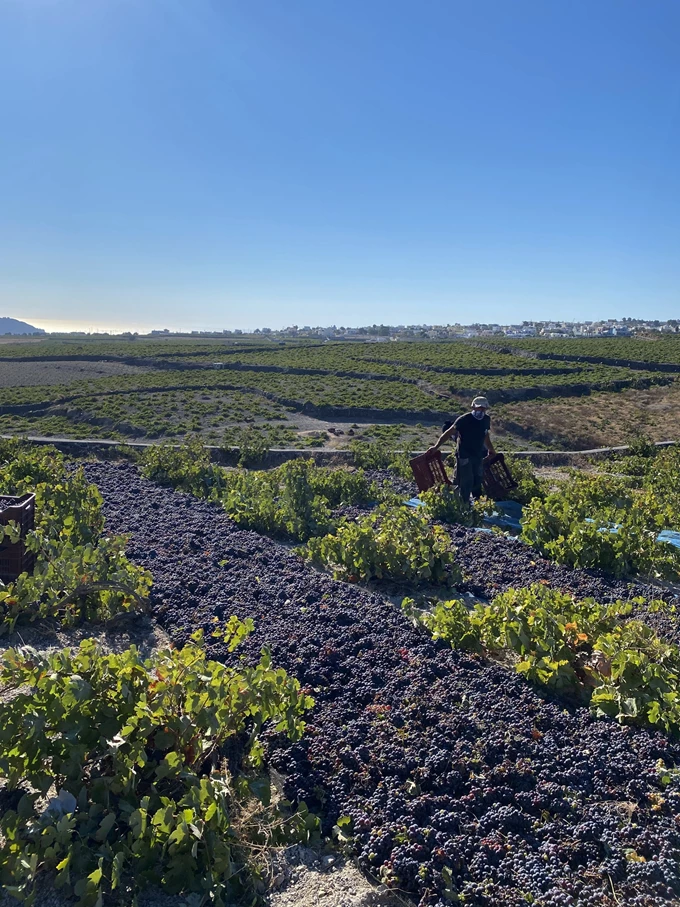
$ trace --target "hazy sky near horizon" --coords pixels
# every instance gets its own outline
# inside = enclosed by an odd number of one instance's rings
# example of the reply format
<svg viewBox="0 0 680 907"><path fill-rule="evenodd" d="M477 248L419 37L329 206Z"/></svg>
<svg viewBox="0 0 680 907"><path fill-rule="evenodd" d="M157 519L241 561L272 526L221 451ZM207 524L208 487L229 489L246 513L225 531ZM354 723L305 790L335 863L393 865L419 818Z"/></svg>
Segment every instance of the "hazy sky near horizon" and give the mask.
<svg viewBox="0 0 680 907"><path fill-rule="evenodd" d="M47 327L220 329L257 326L588 319L618 316L678 318L680 301L680 2L674 0L289 0L0 0L0 313Z"/></svg>

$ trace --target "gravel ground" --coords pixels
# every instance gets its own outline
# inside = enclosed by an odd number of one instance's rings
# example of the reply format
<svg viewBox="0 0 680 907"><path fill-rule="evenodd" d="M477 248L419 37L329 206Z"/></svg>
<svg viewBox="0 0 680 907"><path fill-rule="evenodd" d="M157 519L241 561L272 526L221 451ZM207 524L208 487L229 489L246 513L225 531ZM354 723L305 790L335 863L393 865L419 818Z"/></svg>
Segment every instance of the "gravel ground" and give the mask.
<svg viewBox="0 0 680 907"><path fill-rule="evenodd" d="M408 907L410 902L378 885L371 883L351 862L347 862L341 855L324 852L306 847L295 846L288 849L277 858L275 889L266 896L266 907ZM34 907L73 907L74 901L53 888L51 877L44 877L38 885ZM138 907L187 907L186 897L165 894L159 889L151 888L138 896ZM0 892L0 907L16 907L18 901L8 894Z"/></svg>
<svg viewBox="0 0 680 907"><path fill-rule="evenodd" d="M236 527L220 508L143 480L130 464L94 463L85 468L103 492L108 528L130 533L129 556L154 572L153 613L173 640L181 644L195 628L233 613L254 618L256 630L243 646L245 657L255 659L263 643L270 646L274 662L297 676L316 699L304 739L294 746L275 736L269 739L269 762L285 779L284 795L303 800L320 815L326 832L341 814L351 819L359 867L409 890L423 907L445 907L449 889L479 907L521 907L532 900L541 907L656 907L680 902L680 876L678 872L680 793L676 779L662 786L657 765L680 766L680 747L663 735L592 718L588 711L542 695L505 668L448 648L415 628L380 594L339 582L308 567L285 546ZM471 590L542 579L604 598L619 597L622 585L581 571L549 572L554 568L508 540L454 529ZM234 659L217 644L212 653L226 661ZM497 573L488 578L490 555Z"/></svg>
<svg viewBox="0 0 680 907"><path fill-rule="evenodd" d="M281 890L272 893L268 900L269 907L398 907L409 903L383 886L373 884L351 863L334 853L323 853L306 847L291 847L285 854L281 864L280 878L284 881Z"/></svg>
<svg viewBox="0 0 680 907"><path fill-rule="evenodd" d="M112 362L96 362L76 360L68 361L0 362L0 387L36 386L69 384L82 380L128 374L142 373L149 370L141 367Z"/></svg>

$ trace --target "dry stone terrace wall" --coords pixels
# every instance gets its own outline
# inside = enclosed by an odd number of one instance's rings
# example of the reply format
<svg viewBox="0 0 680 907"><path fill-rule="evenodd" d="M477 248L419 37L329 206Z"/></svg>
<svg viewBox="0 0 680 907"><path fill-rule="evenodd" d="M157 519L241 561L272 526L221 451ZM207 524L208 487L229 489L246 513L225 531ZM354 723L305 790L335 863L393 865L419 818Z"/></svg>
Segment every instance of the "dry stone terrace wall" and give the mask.
<svg viewBox="0 0 680 907"><path fill-rule="evenodd" d="M556 352L549 348L549 341L546 342L547 349L544 353L537 349L528 348L520 345L508 346L484 341L475 344L481 349L492 350L501 354L510 354L527 359L599 364L658 372L676 373L680 372L680 343L678 347L678 362L664 362L651 360L625 358L600 355L568 354Z"/></svg>
<svg viewBox="0 0 680 907"><path fill-rule="evenodd" d="M274 736L269 739L269 762L286 776L286 793L320 811L327 831L341 814L349 816L360 867L412 894L423 907L444 907L453 891L478 907L522 907L531 901L544 907L610 907L624 903L641 907L666 907L680 899L678 868L680 793L675 782L662 786L657 765L680 766L680 747L663 735L593 719L587 711L541 695L507 669L447 648L413 627L394 606L377 593L334 581L306 566L284 546L237 528L218 507L143 481L131 465L98 463L85 467L104 495L108 529L130 534L129 556L154 572L153 613L178 644L195 629L232 613L255 619L256 631L246 645L247 658L255 658L262 644L270 646L274 662L296 675L317 699L304 740L292 746ZM600 598L619 597L625 586L578 571L553 572L541 559L518 559L516 544L465 533L456 539L473 587L488 575L489 544L500 546L492 555L504 572L491 577L492 586L542 579L582 593L591 588ZM216 646L217 657L233 658Z"/></svg>
<svg viewBox="0 0 680 907"><path fill-rule="evenodd" d="M628 349L650 350L649 370L601 365L615 358L574 356L548 346L543 354L511 342L496 349L485 341L420 342L376 345L363 343L243 344L199 341L139 341L32 344L0 356L0 387L4 370L51 369L56 373L42 384L37 379L8 381L0 402L3 433L58 437L92 437L95 433L117 435L123 438L183 436L191 430L215 444L232 432L235 424L256 422L272 447L295 445L295 438L278 439L263 423L277 419L307 444L305 416L322 421L436 427L465 411L474 395L485 394L493 405L586 397L595 392L643 392L656 385L676 383L680 365L651 361L652 354L663 343L629 343ZM132 414L140 401L125 396L183 392L216 394L227 391L250 395L242 410L252 410L246 419L233 418L224 410L198 415L185 407L178 413L143 419ZM549 438L509 418L503 425L516 445L520 438L554 447ZM77 370L101 367L135 372L86 382ZM596 439L576 446L590 447L607 442ZM263 415L261 405L276 407L276 412ZM408 444L409 431L402 431L401 443ZM215 361L222 362L222 370L212 369ZM120 405L111 404L112 396L120 398Z"/></svg>

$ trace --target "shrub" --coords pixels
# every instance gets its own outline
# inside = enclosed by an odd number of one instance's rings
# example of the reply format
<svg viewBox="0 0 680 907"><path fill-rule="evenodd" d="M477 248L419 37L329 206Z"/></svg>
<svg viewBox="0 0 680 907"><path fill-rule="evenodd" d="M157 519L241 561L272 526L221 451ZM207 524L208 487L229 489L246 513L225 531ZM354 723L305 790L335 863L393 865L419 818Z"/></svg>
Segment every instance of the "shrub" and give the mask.
<svg viewBox="0 0 680 907"><path fill-rule="evenodd" d="M105 525L101 510L102 499L96 486L87 483L82 468L72 471L67 470L63 457L56 449L49 447L32 448L15 443L6 443L0 450L0 494L17 496L29 493L36 493L36 528L43 536L53 540L68 540L74 545L90 543L98 537Z"/></svg>
<svg viewBox="0 0 680 907"><path fill-rule="evenodd" d="M268 535L304 541L313 535L326 533L332 529L331 508L340 504L365 504L377 499L380 493L375 484L368 481L363 471L333 470L317 467L312 460L299 458L287 462L275 469L264 471L228 471L212 465L202 445L191 444L180 449L164 446L151 448L145 456L143 473L148 477L220 503L239 525Z"/></svg>
<svg viewBox="0 0 680 907"><path fill-rule="evenodd" d="M254 466L261 463L268 449L268 444L267 437L260 431L251 426L248 426L232 432L232 443L239 448L239 454L238 465L245 468Z"/></svg>
<svg viewBox="0 0 680 907"><path fill-rule="evenodd" d="M548 487L546 482L538 477L530 460L526 458L515 457L506 454L505 461L514 479L517 483L517 487L508 493L508 499L523 504L527 504L535 498L543 500L548 492Z"/></svg>
<svg viewBox="0 0 680 907"><path fill-rule="evenodd" d="M462 600L457 599L436 602L431 610L421 610L417 608L413 599L405 598L402 603L402 608L407 615L428 629L431 633L434 639L442 639L449 643L452 648L461 649L476 652L482 652L480 636L477 626L473 623L469 610Z"/></svg>
<svg viewBox="0 0 680 907"><path fill-rule="evenodd" d="M680 733L680 652L676 646L666 642L644 623L631 619L632 603L599 604L593 599L579 600L538 583L528 588L506 590L487 605L477 604L471 612L460 601L440 602L429 612L416 612L410 599L405 600L402 606L430 631L434 637L446 640L453 647L485 652L496 656L509 651L516 657L515 670L528 680L588 703L596 715L616 718L619 722L657 726L676 734ZM664 603L652 603L648 607L652 610Z"/></svg>
<svg viewBox="0 0 680 907"><path fill-rule="evenodd" d="M303 557L327 567L336 575L350 580L389 579L398 581L452 583L459 580L460 576L449 537L443 528L430 525L424 516L408 508L383 505L356 521L342 521L333 534L320 538L312 538L305 547L297 550Z"/></svg>
<svg viewBox="0 0 680 907"><path fill-rule="evenodd" d="M20 619L57 618L65 624L72 624L85 619L108 619L119 613L141 606L151 584L151 574L130 562L125 555L125 539L121 537L100 537L103 528L102 499L96 487L87 483L82 470L68 471L59 451L49 448L30 449L19 446L4 446L0 452L0 459L4 459L0 480L0 492L17 495L35 491L36 497L36 526L26 535L25 546L37 556L33 575L24 573L7 585L0 584L0 634L12 632Z"/></svg>
<svg viewBox="0 0 680 907"><path fill-rule="evenodd" d="M484 498L474 502L472 506L466 505L456 490L451 486L435 486L419 496L426 506L428 514L432 519L452 524L459 524L467 526L477 526L481 525L484 514L492 509L489 500Z"/></svg>
<svg viewBox="0 0 680 907"><path fill-rule="evenodd" d="M96 544L76 545L69 541L60 544L41 538L38 533L31 533L27 544L37 550L36 566L32 575L24 573L7 586L0 586L0 635L13 632L18 621L45 618L55 618L68 627L86 620L98 621L109 620L117 614L144 607L144 601L151 586L151 576L147 571L132 564L124 554L125 538L117 537L100 539Z"/></svg>
<svg viewBox="0 0 680 907"><path fill-rule="evenodd" d="M648 466L644 474L643 485L644 491L672 513L671 520L673 527L680 530L680 446L673 446L662 450L655 456L647 459Z"/></svg>
<svg viewBox="0 0 680 907"><path fill-rule="evenodd" d="M316 468L311 461L296 459L287 462L277 469L269 472L234 472L229 475L222 502L229 515L240 525L268 535L285 537L304 541L312 535L327 531L332 524L329 503L315 491L310 476Z"/></svg>
<svg viewBox="0 0 680 907"><path fill-rule="evenodd" d="M258 732L268 722L295 740L303 733L302 714L313 702L300 693L298 682L272 667L266 651L255 666L228 667L207 659L200 631L184 649L163 649L144 662L135 646L116 654L105 654L93 639L84 640L77 651L41 656L31 649L8 650L1 661L0 680L15 696L0 704L0 767L11 791L22 793L15 810L7 810L0 821L4 841L0 850L0 876L6 889L21 899L28 899L38 873L56 870L55 886L79 897L79 906L101 905L104 892L117 890L128 904L137 890L154 883L171 892L197 892L219 905L248 891L247 877L239 863L239 840L232 819L239 796L244 797L248 784L242 773L259 768L263 757ZM231 651L253 626L232 618L222 633ZM229 742L237 767L230 772L220 754ZM255 777L250 787L266 799L268 787ZM58 793L43 810L38 802L53 789Z"/></svg>
<svg viewBox="0 0 680 907"><path fill-rule="evenodd" d="M401 453L393 452L388 465L389 470L405 480L413 482L414 480L413 472L410 465L410 461L411 457L410 453L404 452Z"/></svg>
<svg viewBox="0 0 680 907"><path fill-rule="evenodd" d="M680 550L669 544L656 542L659 530L672 527L678 516L671 502L676 492L674 486L667 490L650 487L641 492L630 489L625 481L602 476L590 476L573 473L569 482L543 500L535 499L525 507L522 523L522 538L546 556L574 567L599 567L619 576L640 574L673 580L680 576ZM676 481L678 476L673 469L669 469Z"/></svg>
<svg viewBox="0 0 680 907"><path fill-rule="evenodd" d="M355 505L362 506L376 501L380 494L377 484L368 480L363 470L350 471L346 469L328 469L316 467L310 461L306 461L312 467L307 469L307 477L311 486L317 494L324 498L331 507L342 505Z"/></svg>
<svg viewBox="0 0 680 907"><path fill-rule="evenodd" d="M199 440L190 440L178 448L168 444L152 445L143 455L141 472L145 477L161 484L170 486L210 500L218 500L226 487L226 471L210 461L209 453Z"/></svg>

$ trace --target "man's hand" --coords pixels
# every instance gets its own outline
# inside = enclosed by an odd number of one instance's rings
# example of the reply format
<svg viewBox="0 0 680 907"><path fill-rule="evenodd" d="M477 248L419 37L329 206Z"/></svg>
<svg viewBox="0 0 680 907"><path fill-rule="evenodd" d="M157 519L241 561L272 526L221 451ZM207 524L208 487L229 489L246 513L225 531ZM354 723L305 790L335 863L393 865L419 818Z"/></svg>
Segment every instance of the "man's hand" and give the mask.
<svg viewBox="0 0 680 907"><path fill-rule="evenodd" d="M429 447L425 454L431 454L440 449L438 445L434 445L434 446Z"/></svg>

